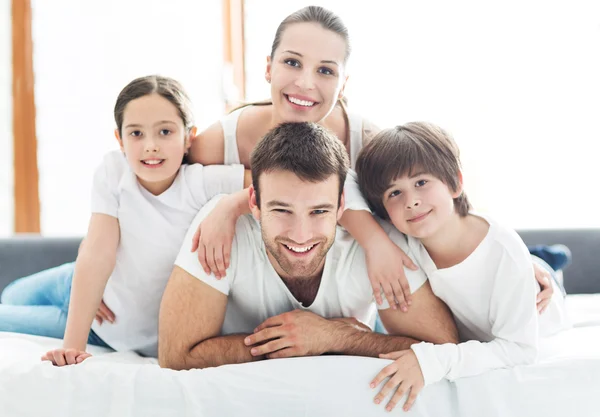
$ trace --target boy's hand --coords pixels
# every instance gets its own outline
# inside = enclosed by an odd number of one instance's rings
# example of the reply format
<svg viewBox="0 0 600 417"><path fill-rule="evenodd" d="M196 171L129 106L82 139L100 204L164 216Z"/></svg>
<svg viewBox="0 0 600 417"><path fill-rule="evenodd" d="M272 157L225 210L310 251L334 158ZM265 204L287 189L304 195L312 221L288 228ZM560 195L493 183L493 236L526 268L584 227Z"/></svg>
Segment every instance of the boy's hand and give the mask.
<svg viewBox="0 0 600 417"><path fill-rule="evenodd" d="M406 254L395 244L391 240L387 239L372 245L365 249L368 273L372 287L374 296L378 304L382 304L381 289L382 289L389 304L392 309L396 309L398 303L402 312L406 312L412 301L409 285L405 274L404 267L414 270L419 269Z"/></svg>
<svg viewBox="0 0 600 417"><path fill-rule="evenodd" d="M218 280L226 276L226 270L229 266L232 243L234 238L236 224L239 214L236 208L227 197L224 197L201 223L193 237L191 252L198 250L198 259L207 274L213 273Z"/></svg>
<svg viewBox="0 0 600 417"><path fill-rule="evenodd" d="M86 359L92 356L92 355L84 351L80 351L76 349L67 349L62 348L49 351L41 357L41 361L50 361L54 366L58 366L73 365L78 364L82 362Z"/></svg>
<svg viewBox="0 0 600 417"><path fill-rule="evenodd" d="M102 300L99 307L98 312L97 310L95 319L100 325L105 321L112 323L114 323L116 318L114 313L108 308L104 302L104 300Z"/></svg>
<svg viewBox="0 0 600 417"><path fill-rule="evenodd" d="M552 278L549 272L541 266L535 262L533 262L535 277L541 288L541 292L537 295L536 302L536 306L539 314L542 314L546 309L550 303L553 295L554 289L552 283Z"/></svg>
<svg viewBox="0 0 600 417"><path fill-rule="evenodd" d="M380 404L389 392L396 389L396 391L389 402L386 407L386 411L392 411L404 394L408 394L408 398L403 407L404 411L408 411L415 401L418 394L424 386L424 378L417 358L414 352L410 349L406 350L379 355L380 358L396 360L393 363L382 369L371 383L369 387L373 388L377 387L385 378L390 377L374 400L376 404Z"/></svg>

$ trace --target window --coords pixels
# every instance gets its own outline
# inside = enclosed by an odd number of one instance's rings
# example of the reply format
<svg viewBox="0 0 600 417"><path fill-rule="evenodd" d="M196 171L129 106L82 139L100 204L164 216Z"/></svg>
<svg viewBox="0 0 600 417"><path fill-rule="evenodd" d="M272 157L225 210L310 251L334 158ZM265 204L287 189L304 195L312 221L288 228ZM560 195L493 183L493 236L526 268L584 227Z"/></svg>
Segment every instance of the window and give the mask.
<svg viewBox="0 0 600 417"><path fill-rule="evenodd" d="M340 0L318 2L341 16L349 28L353 50L349 65L350 77L346 91L352 111L358 112L383 128L416 120L431 121L450 131L461 147L466 190L477 211L487 212L514 228L600 227L596 183L600 177L600 163L593 149L600 136L596 127L600 111L600 22L600 3L591 0L570 2L512 1L500 3L427 1L423 2L395 2L380 0L354 3ZM268 85L264 80L265 63L278 23L289 14L314 2L302 1L273 2L262 0L246 0L246 60L248 101L269 97Z"/></svg>

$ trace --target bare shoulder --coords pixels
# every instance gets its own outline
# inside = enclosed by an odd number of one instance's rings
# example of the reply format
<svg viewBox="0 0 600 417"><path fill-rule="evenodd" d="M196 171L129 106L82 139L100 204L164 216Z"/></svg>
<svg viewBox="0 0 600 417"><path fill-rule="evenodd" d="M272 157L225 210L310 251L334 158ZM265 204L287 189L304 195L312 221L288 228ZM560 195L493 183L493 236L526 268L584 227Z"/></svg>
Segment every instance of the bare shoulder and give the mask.
<svg viewBox="0 0 600 417"><path fill-rule="evenodd" d="M268 131L271 123L272 113L272 105L249 105L243 109L239 117L237 127L237 140L240 162L248 168L250 164L250 154L259 141Z"/></svg>
<svg viewBox="0 0 600 417"><path fill-rule="evenodd" d="M224 160L224 135L222 126L219 120L200 133L193 139L189 155L191 162L196 163L200 163L205 165L218 164L223 164Z"/></svg>

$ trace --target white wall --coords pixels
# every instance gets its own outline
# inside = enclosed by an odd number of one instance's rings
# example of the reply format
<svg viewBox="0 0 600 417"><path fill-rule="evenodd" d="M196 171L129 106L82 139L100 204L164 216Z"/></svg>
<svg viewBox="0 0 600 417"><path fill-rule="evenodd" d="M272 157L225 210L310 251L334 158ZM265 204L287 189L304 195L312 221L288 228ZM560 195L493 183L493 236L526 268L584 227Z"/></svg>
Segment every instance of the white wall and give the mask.
<svg viewBox="0 0 600 417"><path fill-rule="evenodd" d="M222 49L221 1L157 0L111 0L82 2L78 0L32 0L35 83L42 233L46 235L83 235L87 227L92 176L104 153L115 148L113 109L119 91L133 78L154 73L170 76L182 82L194 103L197 124L202 127L216 120L223 112L221 87Z"/></svg>
<svg viewBox="0 0 600 417"><path fill-rule="evenodd" d="M0 0L0 149L3 149L0 153L0 237L12 234L14 229L13 224L14 199L13 194L13 147L12 124L12 41L11 0Z"/></svg>
<svg viewBox="0 0 600 417"><path fill-rule="evenodd" d="M349 27L353 49L350 61L350 78L346 92L353 110L362 113L384 128L414 120L429 120L452 132L462 151L467 191L478 210L489 212L516 228L559 227L600 227L597 185L600 175L600 159L595 151L600 135L597 125L600 112L600 3L596 0L524 1L510 0L496 3L473 1L436 1L400 2L380 0L349 2L345 0L313 1L290 0L285 2L262 0L246 0L247 90L249 100L267 98L270 92L264 78L265 63L277 25L286 16L300 7L316 3L329 8L341 16Z"/></svg>

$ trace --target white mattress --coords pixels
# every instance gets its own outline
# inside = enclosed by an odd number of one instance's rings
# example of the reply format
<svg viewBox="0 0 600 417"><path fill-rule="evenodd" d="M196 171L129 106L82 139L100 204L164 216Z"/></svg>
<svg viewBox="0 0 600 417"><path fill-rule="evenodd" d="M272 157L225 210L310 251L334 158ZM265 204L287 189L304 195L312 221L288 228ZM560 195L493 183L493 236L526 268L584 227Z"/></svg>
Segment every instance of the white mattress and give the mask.
<svg viewBox="0 0 600 417"><path fill-rule="evenodd" d="M78 365L59 368L39 361L40 355L48 349L60 346L60 340L0 332L0 416L144 416L352 416L391 415L371 402L376 392L368 387L370 380L389 361L378 359L343 356L329 356L274 360L216 368L178 372L159 368L154 359L142 358L132 353L108 353L102 348L89 348L95 356ZM545 341L543 352L546 359L537 365L499 370L454 382L442 381L424 389L410 412L406 414L398 407L394 415L421 416L534 416L555 417L600 415L597 397L600 392L600 327L582 327L570 330Z"/></svg>

